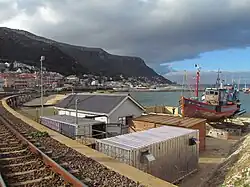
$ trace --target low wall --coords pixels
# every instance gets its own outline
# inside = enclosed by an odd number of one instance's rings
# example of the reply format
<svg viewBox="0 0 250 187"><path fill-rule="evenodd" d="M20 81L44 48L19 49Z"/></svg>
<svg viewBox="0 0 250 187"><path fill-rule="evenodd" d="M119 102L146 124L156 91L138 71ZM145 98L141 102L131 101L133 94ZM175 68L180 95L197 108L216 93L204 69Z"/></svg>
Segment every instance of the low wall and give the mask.
<svg viewBox="0 0 250 187"><path fill-rule="evenodd" d="M25 123L26 123L35 128L38 130L46 131L52 138L60 142L86 156L96 161L110 169L116 172L129 178L134 181L137 181L146 186L151 187L176 187L176 186L153 176L143 172L133 167L126 164L120 162L106 155L81 144L76 141L66 137L50 129L45 127L29 118L24 116L16 111L12 108L9 106L13 106L15 107L21 97L17 95L9 97L8 97L1 100L4 108L13 115L20 119Z"/></svg>

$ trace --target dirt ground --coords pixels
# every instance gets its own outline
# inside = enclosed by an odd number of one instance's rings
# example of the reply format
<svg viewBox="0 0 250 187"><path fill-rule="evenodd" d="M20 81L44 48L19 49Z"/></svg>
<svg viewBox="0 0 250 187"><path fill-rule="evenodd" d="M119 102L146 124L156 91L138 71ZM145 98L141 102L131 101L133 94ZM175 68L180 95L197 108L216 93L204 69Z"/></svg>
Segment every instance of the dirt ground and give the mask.
<svg viewBox="0 0 250 187"><path fill-rule="evenodd" d="M207 137L206 138L206 151L204 151L200 153L199 166L198 171L189 176L178 184L177 185L181 187L202 187L202 183L213 173L218 165L222 162L224 158L226 158L230 150L234 143L238 142L236 141L241 137L235 138L233 139L235 140L223 140Z"/></svg>

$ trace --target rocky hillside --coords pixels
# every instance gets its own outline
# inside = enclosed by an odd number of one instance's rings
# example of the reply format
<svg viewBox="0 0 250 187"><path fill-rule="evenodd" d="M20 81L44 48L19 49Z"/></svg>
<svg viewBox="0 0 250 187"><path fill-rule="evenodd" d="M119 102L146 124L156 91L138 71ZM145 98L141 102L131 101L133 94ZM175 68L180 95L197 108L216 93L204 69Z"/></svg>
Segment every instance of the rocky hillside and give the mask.
<svg viewBox="0 0 250 187"><path fill-rule="evenodd" d="M224 162L220 164L215 173L212 174L207 181L206 180L202 186L207 187L212 187L216 186L225 187L249 187L250 185L250 134L248 134L239 141L233 148Z"/></svg>
<svg viewBox="0 0 250 187"><path fill-rule="evenodd" d="M0 58L5 59L25 61L24 63L39 65L39 59L41 55L47 56L44 62L45 67L52 71L56 71L65 75L79 73L77 74L90 73L109 76L113 76L122 74L125 76L133 76L137 77L142 76L149 77L157 77L160 79L165 80L169 83L172 83L159 75L152 69L148 67L142 59L137 57L119 56L110 54L99 48L91 48L76 46L58 42L32 34L26 31L4 28L0 28Z"/></svg>

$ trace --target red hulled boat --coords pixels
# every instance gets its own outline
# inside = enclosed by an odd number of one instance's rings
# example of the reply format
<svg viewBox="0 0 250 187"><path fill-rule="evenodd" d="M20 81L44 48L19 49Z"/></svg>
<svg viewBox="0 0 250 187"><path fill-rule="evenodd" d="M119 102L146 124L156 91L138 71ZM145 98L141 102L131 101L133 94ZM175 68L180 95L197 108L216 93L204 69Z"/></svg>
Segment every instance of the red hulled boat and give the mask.
<svg viewBox="0 0 250 187"><path fill-rule="evenodd" d="M222 81L220 81L220 76L218 71L218 76L216 86L211 88L206 88L204 93L200 100L199 95L199 90L200 72L200 68L196 65L197 69L196 78L196 86L195 97L191 98L182 97L180 101L182 117L206 118L209 121L217 121L225 119L233 116L237 114L245 113L245 111L240 111L239 91L235 85L230 85L224 86Z"/></svg>

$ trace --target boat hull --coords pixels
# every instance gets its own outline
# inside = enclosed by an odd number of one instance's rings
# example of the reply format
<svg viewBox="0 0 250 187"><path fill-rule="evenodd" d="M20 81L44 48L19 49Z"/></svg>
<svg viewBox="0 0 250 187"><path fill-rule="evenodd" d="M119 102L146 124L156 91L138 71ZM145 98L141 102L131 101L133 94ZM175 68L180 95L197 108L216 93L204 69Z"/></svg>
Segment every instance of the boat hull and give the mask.
<svg viewBox="0 0 250 187"><path fill-rule="evenodd" d="M181 103L181 110L182 116L186 117L201 118L207 119L209 121L218 121L223 119L228 118L232 116L238 111L239 111L239 106L236 104L219 106L217 105L212 105L201 102L183 97L182 96Z"/></svg>

